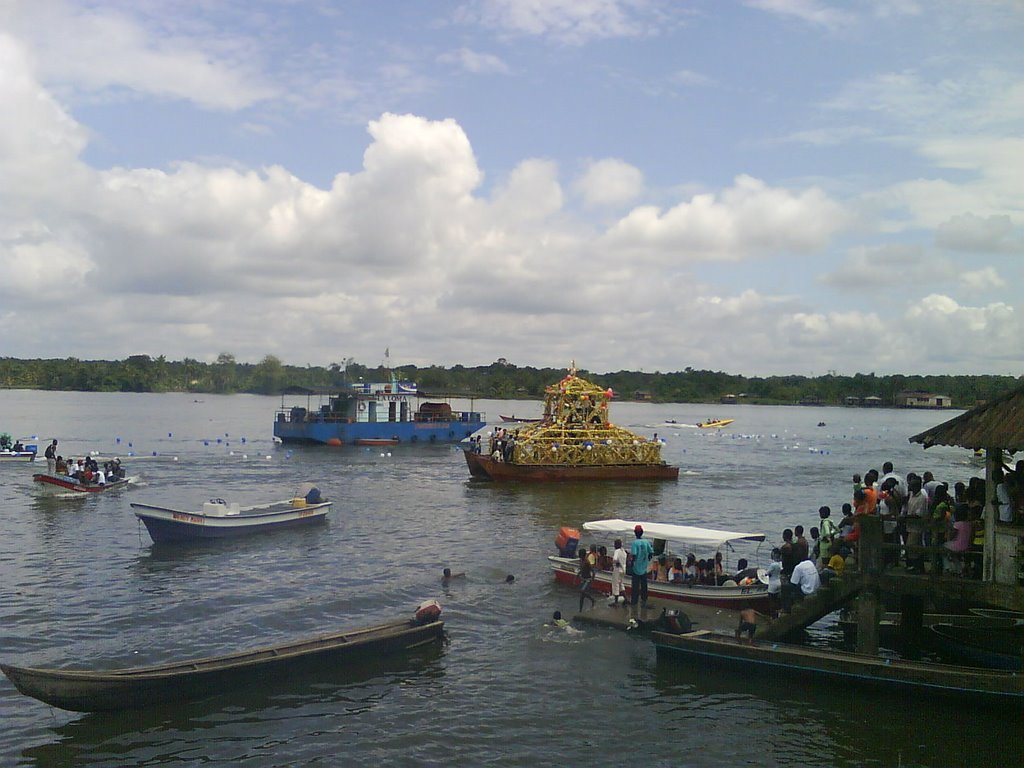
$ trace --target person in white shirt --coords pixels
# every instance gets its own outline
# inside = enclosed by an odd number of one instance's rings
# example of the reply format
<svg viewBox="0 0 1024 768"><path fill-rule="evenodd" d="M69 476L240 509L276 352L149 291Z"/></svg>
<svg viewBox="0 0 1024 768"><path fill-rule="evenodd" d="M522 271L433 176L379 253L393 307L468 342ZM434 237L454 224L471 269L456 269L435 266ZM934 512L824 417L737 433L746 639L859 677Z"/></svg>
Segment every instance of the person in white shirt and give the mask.
<svg viewBox="0 0 1024 768"><path fill-rule="evenodd" d="M612 557L611 588L611 594L612 596L611 605L616 605L621 594L623 605L626 605L626 596L624 590L623 584L627 561L627 554L623 548L621 539L616 539L614 543L614 549Z"/></svg>
<svg viewBox="0 0 1024 768"><path fill-rule="evenodd" d="M813 561L809 559L804 559L794 567L789 583L784 585L783 594L784 610L789 611L792 607L793 603L816 592L821 585L820 576Z"/></svg>
<svg viewBox="0 0 1024 768"><path fill-rule="evenodd" d="M997 506L998 521L1001 523L1012 523L1014 520L1014 510L1009 493L1009 489L1004 481L1004 474L1002 469L998 467L993 470L992 478L995 488L995 502Z"/></svg>

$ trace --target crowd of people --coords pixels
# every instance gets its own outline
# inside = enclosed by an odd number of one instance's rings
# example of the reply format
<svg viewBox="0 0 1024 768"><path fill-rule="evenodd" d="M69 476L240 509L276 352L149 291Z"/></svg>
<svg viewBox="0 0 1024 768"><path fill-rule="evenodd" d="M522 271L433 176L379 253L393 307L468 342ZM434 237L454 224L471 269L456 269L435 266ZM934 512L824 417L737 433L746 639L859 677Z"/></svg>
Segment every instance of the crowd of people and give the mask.
<svg viewBox="0 0 1024 768"><path fill-rule="evenodd" d="M836 523L829 506L820 506L818 525L810 528L805 538L803 526L797 525L782 532L783 542L773 554L779 556L781 589L773 590L780 597L783 609L816 590L815 577L806 572L811 566L816 572L818 584L840 575L856 561L861 519L873 514L881 519L887 565L903 565L911 573L944 573L980 578L985 532L984 508L986 500L986 480L980 477L972 477L966 482L949 483L935 478L932 472L899 474L891 462L884 462L881 473L874 468L852 477L851 501L843 503ZM1000 466L992 473L997 524L1024 524L1024 460L1018 460L1014 467Z"/></svg>

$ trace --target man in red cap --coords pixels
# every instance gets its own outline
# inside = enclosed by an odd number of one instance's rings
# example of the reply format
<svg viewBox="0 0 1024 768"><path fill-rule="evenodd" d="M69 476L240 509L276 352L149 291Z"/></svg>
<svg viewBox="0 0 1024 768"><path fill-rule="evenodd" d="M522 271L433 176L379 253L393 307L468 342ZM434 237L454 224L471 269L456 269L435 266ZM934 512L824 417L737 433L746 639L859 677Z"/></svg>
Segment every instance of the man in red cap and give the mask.
<svg viewBox="0 0 1024 768"><path fill-rule="evenodd" d="M642 525L637 524L634 529L635 537L631 547L633 562L631 578L632 593L631 598L631 603L634 607L640 601L642 607L646 607L648 596L648 578L647 574L650 562L654 554L652 543L642 537L644 532Z"/></svg>

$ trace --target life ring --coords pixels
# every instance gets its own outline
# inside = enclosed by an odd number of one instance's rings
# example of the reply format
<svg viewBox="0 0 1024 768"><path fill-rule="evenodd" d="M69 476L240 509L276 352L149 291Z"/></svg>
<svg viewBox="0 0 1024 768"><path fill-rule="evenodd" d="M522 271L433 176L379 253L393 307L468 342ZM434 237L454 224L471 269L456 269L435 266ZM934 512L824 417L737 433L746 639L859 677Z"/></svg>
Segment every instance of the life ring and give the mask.
<svg viewBox="0 0 1024 768"><path fill-rule="evenodd" d="M366 403L364 402L359 402L358 405L358 411L363 412L366 410Z"/></svg>

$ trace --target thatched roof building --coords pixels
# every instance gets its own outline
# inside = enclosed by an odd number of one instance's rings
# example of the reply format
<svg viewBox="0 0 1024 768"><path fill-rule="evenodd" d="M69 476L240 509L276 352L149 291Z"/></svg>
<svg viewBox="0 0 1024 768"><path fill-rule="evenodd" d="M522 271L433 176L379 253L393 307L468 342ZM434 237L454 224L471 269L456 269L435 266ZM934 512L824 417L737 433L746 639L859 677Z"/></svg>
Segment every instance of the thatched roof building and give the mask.
<svg viewBox="0 0 1024 768"><path fill-rule="evenodd" d="M909 438L910 442L922 443L927 448L934 445L955 446L973 449L999 448L1011 452L1024 450L1024 385L956 417Z"/></svg>

